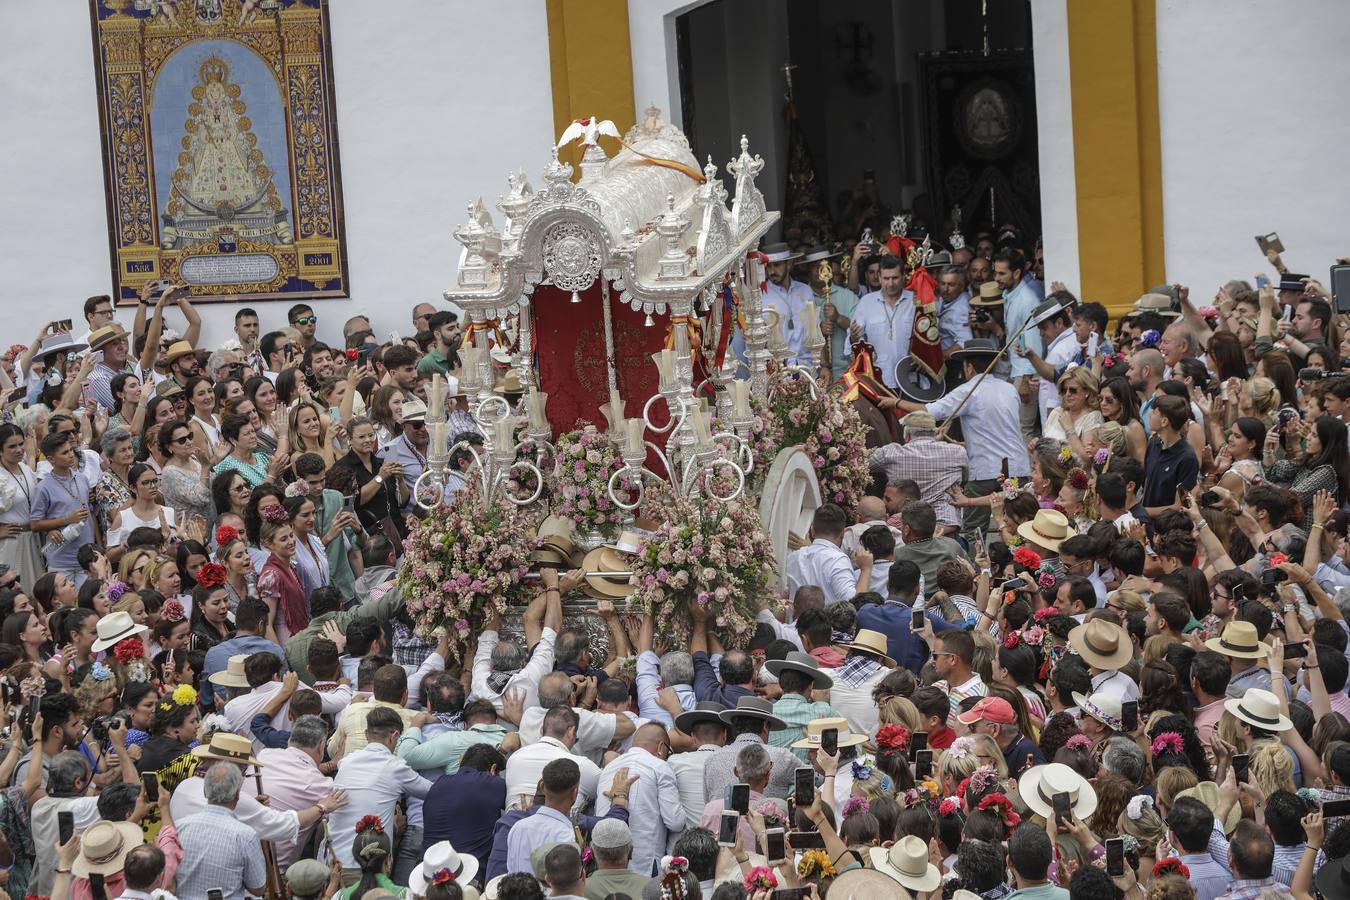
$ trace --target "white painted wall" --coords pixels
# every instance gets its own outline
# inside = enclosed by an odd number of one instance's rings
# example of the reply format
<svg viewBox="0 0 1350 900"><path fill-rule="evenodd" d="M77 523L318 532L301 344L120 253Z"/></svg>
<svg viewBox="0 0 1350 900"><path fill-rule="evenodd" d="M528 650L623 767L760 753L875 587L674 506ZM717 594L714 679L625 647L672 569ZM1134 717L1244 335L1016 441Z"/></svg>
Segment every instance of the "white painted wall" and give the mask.
<svg viewBox="0 0 1350 900"><path fill-rule="evenodd" d="M513 0L510 16L493 0L405 0L389 8L363 0L331 0L331 30L352 299L317 301L320 338L340 339L342 321L358 312L369 312L380 332L411 330L410 309L415 302L437 301L454 280L459 248L450 231L465 219L465 205L481 194L490 206L504 192L506 171L524 165L537 184L554 135L545 0ZM80 324L83 298L112 290L89 10L85 0L52 3L0 3L0 120L6 123L0 157L0 265L5 273L6 302L0 305L1 344L30 340L39 320L72 317ZM233 319L233 305L202 305L206 342L224 340ZM265 329L284 323L286 303L257 304ZM130 310L120 316L129 326Z"/></svg>
<svg viewBox="0 0 1350 900"><path fill-rule="evenodd" d="M1305 0L1278 6L1259 0L1158 0L1157 36L1167 279L1189 284L1206 298L1226 279L1247 277L1267 267L1252 236L1277 229L1287 249L1284 259L1291 270L1327 278L1327 267L1350 250L1345 224L1350 202L1350 180L1345 175L1346 146L1350 146L1350 125L1339 103L1350 80L1350 20L1344 0Z"/></svg>
<svg viewBox="0 0 1350 900"><path fill-rule="evenodd" d="M1079 292L1081 279L1077 216L1067 22L1067 0L1030 0L1038 130L1042 223L1047 279L1062 281L1072 291Z"/></svg>

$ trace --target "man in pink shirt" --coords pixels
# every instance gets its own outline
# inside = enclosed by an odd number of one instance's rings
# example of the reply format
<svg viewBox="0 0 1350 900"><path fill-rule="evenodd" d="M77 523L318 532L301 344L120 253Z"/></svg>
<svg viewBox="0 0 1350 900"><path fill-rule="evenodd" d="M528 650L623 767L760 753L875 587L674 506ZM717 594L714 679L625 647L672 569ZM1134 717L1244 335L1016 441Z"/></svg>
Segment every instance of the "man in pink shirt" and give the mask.
<svg viewBox="0 0 1350 900"><path fill-rule="evenodd" d="M1190 685L1197 702L1193 723L1201 742L1208 751L1212 752L1212 743L1218 723L1224 711L1223 705L1231 674L1231 667L1227 658L1213 651L1204 651L1194 656L1190 671Z"/></svg>
<svg viewBox="0 0 1350 900"><path fill-rule="evenodd" d="M294 720L287 748L263 749L257 756L262 764L263 787L273 809L284 811L311 808L333 791L333 780L322 774L318 767L323 759L324 745L328 736L327 726L319 716L307 715ZM276 842L277 865L283 870L298 858L300 849L306 846L318 820L300 828L295 841Z"/></svg>

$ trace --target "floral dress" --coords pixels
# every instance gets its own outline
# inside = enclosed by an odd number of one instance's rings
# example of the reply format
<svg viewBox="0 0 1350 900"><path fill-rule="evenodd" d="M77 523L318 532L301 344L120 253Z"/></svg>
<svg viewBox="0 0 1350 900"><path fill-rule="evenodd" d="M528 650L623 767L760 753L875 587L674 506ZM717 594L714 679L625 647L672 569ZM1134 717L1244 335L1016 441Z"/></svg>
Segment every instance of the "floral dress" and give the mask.
<svg viewBox="0 0 1350 900"><path fill-rule="evenodd" d="M163 497L166 505L172 507L181 521L185 521L188 515L198 515L208 521L214 520L214 503L209 486L202 482L200 476L200 462L192 460L195 471L189 471L176 465L165 465L161 473Z"/></svg>
<svg viewBox="0 0 1350 900"><path fill-rule="evenodd" d="M134 498L128 485L109 468L105 468L94 488L94 497L97 507L100 527L103 533L107 534L112 512L129 506Z"/></svg>

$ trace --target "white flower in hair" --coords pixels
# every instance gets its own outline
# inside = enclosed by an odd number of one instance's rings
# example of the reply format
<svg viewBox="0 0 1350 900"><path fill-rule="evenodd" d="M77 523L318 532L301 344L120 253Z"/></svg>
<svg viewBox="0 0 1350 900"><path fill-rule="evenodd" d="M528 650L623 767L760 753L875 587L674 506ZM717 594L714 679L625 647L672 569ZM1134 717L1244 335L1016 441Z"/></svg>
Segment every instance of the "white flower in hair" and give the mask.
<svg viewBox="0 0 1350 900"><path fill-rule="evenodd" d="M228 720L222 714L212 713L202 718L199 728L199 741L208 742L211 735L215 733L232 733L233 729Z"/></svg>
<svg viewBox="0 0 1350 900"><path fill-rule="evenodd" d="M1142 816L1143 811L1146 806L1151 809L1155 808L1153 798L1147 795L1137 794L1128 802L1126 812L1128 818L1132 821L1138 821Z"/></svg>

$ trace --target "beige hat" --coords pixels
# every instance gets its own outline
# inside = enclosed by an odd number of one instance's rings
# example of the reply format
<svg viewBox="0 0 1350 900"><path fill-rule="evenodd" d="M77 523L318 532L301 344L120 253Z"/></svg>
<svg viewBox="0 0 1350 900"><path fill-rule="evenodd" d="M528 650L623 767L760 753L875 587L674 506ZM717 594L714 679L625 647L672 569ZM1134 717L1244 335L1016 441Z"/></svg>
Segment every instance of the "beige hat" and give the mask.
<svg viewBox="0 0 1350 900"><path fill-rule="evenodd" d="M1145 312L1157 314L1166 317L1176 317L1181 314L1172 308L1172 298L1165 294L1157 293L1145 293L1135 302L1132 308L1132 313L1138 313Z"/></svg>
<svg viewBox="0 0 1350 900"><path fill-rule="evenodd" d="M184 393L181 385L173 378L167 378L154 386L154 395L157 397L169 398L180 396Z"/></svg>
<svg viewBox="0 0 1350 900"><path fill-rule="evenodd" d="M922 411L908 413L902 421L903 427L907 429L936 431L936 420L929 412Z"/></svg>
<svg viewBox="0 0 1350 900"><path fill-rule="evenodd" d="M118 324L114 322L98 329L91 333L88 342L90 350L99 350L104 346L117 340L127 338L127 332Z"/></svg>
<svg viewBox="0 0 1350 900"><path fill-rule="evenodd" d="M1288 731L1294 727L1289 717L1281 713L1278 698L1270 691L1264 689L1248 688L1240 698L1229 698L1224 700L1224 709L1242 721L1256 728L1272 732Z"/></svg>
<svg viewBox="0 0 1350 900"><path fill-rule="evenodd" d="M200 744L191 750L192 755L201 758L258 766L264 765L252 755L252 742L249 738L229 732L216 732L211 735L209 744Z"/></svg>
<svg viewBox="0 0 1350 900"><path fill-rule="evenodd" d="M888 848L874 847L868 851L874 869L885 874L911 891L926 892L936 889L941 883L941 871L928 860L928 843L915 835L906 835Z"/></svg>
<svg viewBox="0 0 1350 900"><path fill-rule="evenodd" d="M1068 643L1090 665L1103 669L1118 669L1133 658L1133 646L1128 635L1120 625L1105 619L1096 618L1074 628L1069 632Z"/></svg>
<svg viewBox="0 0 1350 900"><path fill-rule="evenodd" d="M227 662L227 669L211 674L208 679L210 683L224 687L250 687L243 669L249 654L238 654L230 657Z"/></svg>
<svg viewBox="0 0 1350 900"><path fill-rule="evenodd" d="M1122 727L1122 704L1120 699L1112 695L1101 692L1086 696L1079 692L1073 692L1071 696L1076 706L1086 715L1115 731L1120 731Z"/></svg>
<svg viewBox="0 0 1350 900"><path fill-rule="evenodd" d="M165 363L171 363L180 357L189 355L197 352L187 340L181 340L175 342L168 347L161 357Z"/></svg>
<svg viewBox="0 0 1350 900"><path fill-rule="evenodd" d="M1064 514L1055 509L1041 509L1036 512L1034 519L1018 526L1017 534L1025 540L1051 551L1056 551L1065 539L1078 533Z"/></svg>
<svg viewBox="0 0 1350 900"><path fill-rule="evenodd" d="M1203 803L1216 817L1219 809L1219 787L1214 781L1205 781L1200 783L1195 787L1186 789L1178 792L1175 798L1188 797L1196 799ZM1231 835L1241 817L1241 804L1234 803L1230 808L1223 824L1225 835Z"/></svg>
<svg viewBox="0 0 1350 900"><path fill-rule="evenodd" d="M1255 625L1247 621L1235 620L1226 624L1219 637L1209 639L1204 642L1207 648L1226 656L1243 659L1264 659L1269 655L1270 647L1259 639Z"/></svg>
<svg viewBox="0 0 1350 900"><path fill-rule="evenodd" d="M829 897L833 900L874 900L885 897L889 900L910 900L909 892L897 886L895 880L874 869L862 868L854 868L840 873L829 885ZM978 895L972 895L973 900L979 900ZM957 895L969 892L958 891Z"/></svg>
<svg viewBox="0 0 1350 900"><path fill-rule="evenodd" d="M1097 808L1097 798L1093 786L1072 768L1061 763L1051 763L1027 769L1018 782L1018 793L1029 808L1044 817L1054 816L1053 800L1054 794L1065 793L1069 795L1073 816L1084 822Z"/></svg>
<svg viewBox="0 0 1350 900"><path fill-rule="evenodd" d="M74 876L87 879L91 874L112 875L122 871L127 853L144 843L144 837L138 824L132 822L100 820L86 830L81 837L80 852L72 864L71 870Z"/></svg>
<svg viewBox="0 0 1350 900"><path fill-rule="evenodd" d="M1001 287L994 281L981 283L978 294L969 301L971 306L987 306L1002 305L1004 301Z"/></svg>
<svg viewBox="0 0 1350 900"><path fill-rule="evenodd" d="M122 640L147 631L147 627L136 623L128 612L112 612L98 621L97 626L97 638L91 648L92 652L98 652L114 646Z"/></svg>
<svg viewBox="0 0 1350 900"><path fill-rule="evenodd" d="M520 394L525 391L520 381L519 374L516 370L511 369L495 384L493 389L494 393L503 394Z"/></svg>
<svg viewBox="0 0 1350 900"><path fill-rule="evenodd" d="M643 536L631 531L624 531L613 544L602 545L598 559L603 571L625 571L630 569L632 564L630 557L638 553L643 543Z"/></svg>
<svg viewBox="0 0 1350 900"><path fill-rule="evenodd" d="M401 407L400 420L402 422L418 421L425 422L428 410L425 404L420 399L412 398L404 401Z"/></svg>
<svg viewBox="0 0 1350 900"><path fill-rule="evenodd" d="M882 633L871 629L860 629L855 635L852 643L839 645L850 649L872 654L888 668L892 668L896 666L895 660L887 655L888 643L886 636Z"/></svg>
<svg viewBox="0 0 1350 900"><path fill-rule="evenodd" d="M820 749L823 731L834 729L838 732L838 746L842 748L856 746L866 742L868 738L866 734L852 733L846 717L825 717L809 721L805 727L805 737L794 742L791 746L796 749Z"/></svg>
<svg viewBox="0 0 1350 900"><path fill-rule="evenodd" d="M608 568L601 563L601 554L604 548L600 547L588 552L581 565L584 577L582 591L596 600L615 600L628 598L637 588L628 581L631 576L628 564L618 569ZM601 572L618 574L603 575L595 574Z"/></svg>

